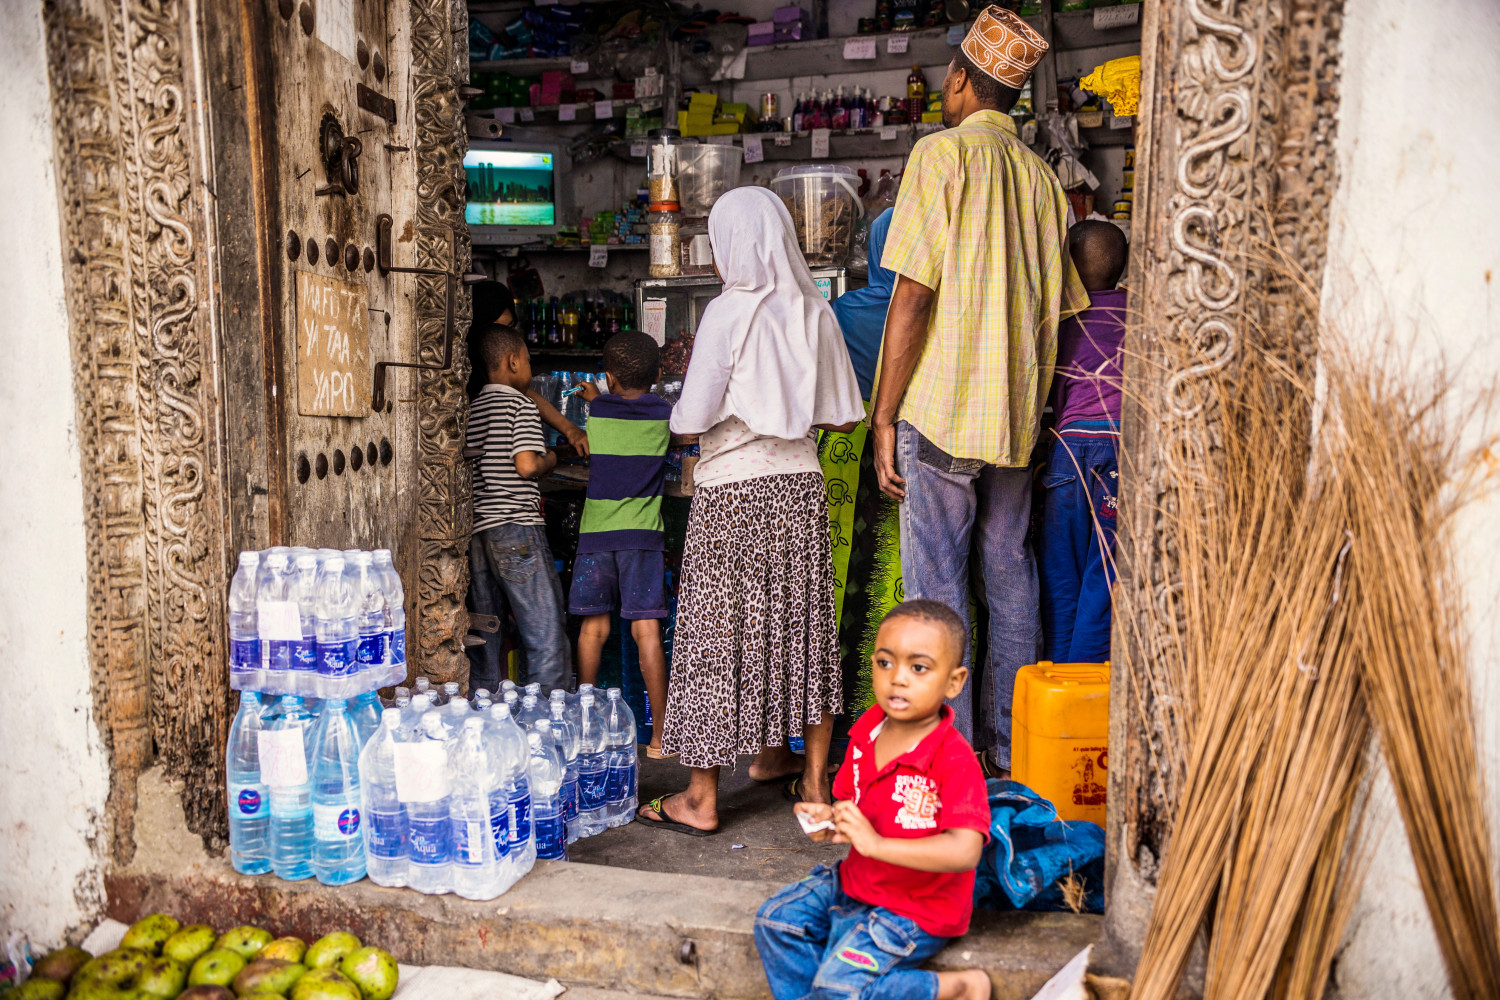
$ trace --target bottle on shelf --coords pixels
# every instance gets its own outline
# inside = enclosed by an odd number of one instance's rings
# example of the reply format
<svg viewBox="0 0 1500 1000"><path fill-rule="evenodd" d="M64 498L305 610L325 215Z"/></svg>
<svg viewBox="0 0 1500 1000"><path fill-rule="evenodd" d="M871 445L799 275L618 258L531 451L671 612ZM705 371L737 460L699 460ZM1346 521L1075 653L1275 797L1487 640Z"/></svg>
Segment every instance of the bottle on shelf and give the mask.
<svg viewBox="0 0 1500 1000"><path fill-rule="evenodd" d="M920 122L926 103L927 84L920 65L914 65L907 79L907 111L908 121L913 123Z"/></svg>
<svg viewBox="0 0 1500 1000"><path fill-rule="evenodd" d="M261 779L259 760L259 735L264 724L260 696L255 690L243 690L240 694L239 708L230 728L226 754L227 793L229 817L229 843L232 867L239 873L249 875L263 874L271 870L271 855L269 839L269 813L267 789Z"/></svg>

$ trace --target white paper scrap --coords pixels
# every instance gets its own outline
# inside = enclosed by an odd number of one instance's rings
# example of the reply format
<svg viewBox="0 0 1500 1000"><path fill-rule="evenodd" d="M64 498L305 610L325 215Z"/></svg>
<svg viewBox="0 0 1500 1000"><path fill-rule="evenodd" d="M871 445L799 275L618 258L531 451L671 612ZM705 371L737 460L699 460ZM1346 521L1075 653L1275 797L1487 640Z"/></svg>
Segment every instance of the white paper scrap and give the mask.
<svg viewBox="0 0 1500 1000"><path fill-rule="evenodd" d="M888 36L887 43L887 54L901 54L908 51L909 35L905 33L894 33Z"/></svg>
<svg viewBox="0 0 1500 1000"><path fill-rule="evenodd" d="M589 266L595 268L603 268L607 266L608 260L608 247L604 244L594 244L590 246Z"/></svg>
<svg viewBox="0 0 1500 1000"><path fill-rule="evenodd" d="M293 787L305 784L308 779L302 729L299 725L279 730L260 730L257 735L257 748L261 779L268 787Z"/></svg>
<svg viewBox="0 0 1500 1000"><path fill-rule="evenodd" d="M1091 995L1087 988L1085 979L1093 945L1089 945L1071 960L1034 995L1033 1000L1086 1000Z"/></svg>
<svg viewBox="0 0 1500 1000"><path fill-rule="evenodd" d="M832 820L817 821L812 819L805 813L799 811L795 814L805 834L809 835L824 830L833 830L837 827Z"/></svg>
<svg viewBox="0 0 1500 1000"><path fill-rule="evenodd" d="M816 158L828 158L829 151L830 130L826 128L812 129L811 140L811 157Z"/></svg>
<svg viewBox="0 0 1500 1000"><path fill-rule="evenodd" d="M764 158L763 138L758 135L746 135L744 139L744 163L762 162Z"/></svg>
<svg viewBox="0 0 1500 1000"><path fill-rule="evenodd" d="M876 39L872 37L855 37L846 39L843 51L844 60L873 60L877 57L876 46Z"/></svg>

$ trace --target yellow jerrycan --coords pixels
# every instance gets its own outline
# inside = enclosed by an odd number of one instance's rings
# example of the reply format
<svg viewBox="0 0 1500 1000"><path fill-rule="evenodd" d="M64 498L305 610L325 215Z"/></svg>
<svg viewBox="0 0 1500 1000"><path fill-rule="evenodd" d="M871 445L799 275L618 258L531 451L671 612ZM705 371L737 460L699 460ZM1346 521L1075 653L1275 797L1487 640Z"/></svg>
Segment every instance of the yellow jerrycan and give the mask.
<svg viewBox="0 0 1500 1000"><path fill-rule="evenodd" d="M1110 664L1079 663L1061 664L1046 661L1020 668L1014 688L1012 744L1012 778L1054 803L1061 819L1089 821L1105 825L1108 754L1108 715Z"/></svg>

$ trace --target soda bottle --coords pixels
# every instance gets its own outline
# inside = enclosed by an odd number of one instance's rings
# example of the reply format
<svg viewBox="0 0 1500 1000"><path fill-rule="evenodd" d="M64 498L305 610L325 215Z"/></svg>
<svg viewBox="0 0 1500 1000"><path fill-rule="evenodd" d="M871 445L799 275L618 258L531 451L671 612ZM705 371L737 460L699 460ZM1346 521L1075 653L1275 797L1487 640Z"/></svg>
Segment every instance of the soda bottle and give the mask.
<svg viewBox="0 0 1500 1000"><path fill-rule="evenodd" d="M314 823L311 802L311 741L308 737L313 719L300 696L284 695L280 698L275 719L257 735L262 780L268 788L272 871L289 882L313 876L312 859Z"/></svg>
<svg viewBox="0 0 1500 1000"><path fill-rule="evenodd" d="M241 691L239 709L230 729L226 757L230 853L233 867L238 872L249 875L263 874L271 870L271 858L268 837L269 812L266 787L260 776L258 737L263 725L261 697L253 690ZM240 567L246 566L242 557Z"/></svg>
<svg viewBox="0 0 1500 1000"><path fill-rule="evenodd" d="M563 815L559 798L564 779L563 755L552 730L550 719L538 719L527 734L529 753L529 775L531 787L537 858L545 860L567 860L566 847L566 821Z"/></svg>
<svg viewBox="0 0 1500 1000"><path fill-rule="evenodd" d="M382 712L379 729L366 744L360 756L360 785L368 877L378 885L395 888L407 886L408 878L408 824L406 810L400 800L396 782L396 744L401 741L401 710L389 707Z"/></svg>
<svg viewBox="0 0 1500 1000"><path fill-rule="evenodd" d="M312 806L314 833L312 868L319 882L328 885L343 885L362 879L367 871L361 824L359 774L358 763L360 752L359 739L345 702L336 698L326 701L312 729Z"/></svg>
<svg viewBox="0 0 1500 1000"><path fill-rule="evenodd" d="M239 554L237 570L231 582L229 596L229 621L231 686L237 689L258 688L261 657L256 608L257 595L256 580L260 562L260 552L244 551Z"/></svg>
<svg viewBox="0 0 1500 1000"><path fill-rule="evenodd" d="M413 742L397 751L409 755L416 786L402 792L408 820L409 853L408 886L427 894L442 894L451 890L452 837L450 815L447 759L442 721L437 712L429 710L422 718L420 732Z"/></svg>
<svg viewBox="0 0 1500 1000"><path fill-rule="evenodd" d="M494 767L484 742L484 719L467 717L449 755L449 813L453 847L452 883L454 892L466 899L477 900L491 899L500 894L503 874L499 867L496 844L491 825L491 793L503 785L503 772ZM453 703L467 708L467 703L460 700Z"/></svg>
<svg viewBox="0 0 1500 1000"><path fill-rule="evenodd" d="M608 752L607 756L606 813L608 826L612 828L632 823L638 802L637 789L637 737L634 717L619 688L609 688L607 694L605 713Z"/></svg>
<svg viewBox="0 0 1500 1000"><path fill-rule="evenodd" d="M907 105L908 121L912 123L920 123L926 106L926 99L927 85L920 65L914 65L907 79Z"/></svg>
<svg viewBox="0 0 1500 1000"><path fill-rule="evenodd" d="M602 832L607 826L608 736L602 706L596 704L596 695L592 690L580 696L581 723L579 733L579 788L580 836L587 837Z"/></svg>

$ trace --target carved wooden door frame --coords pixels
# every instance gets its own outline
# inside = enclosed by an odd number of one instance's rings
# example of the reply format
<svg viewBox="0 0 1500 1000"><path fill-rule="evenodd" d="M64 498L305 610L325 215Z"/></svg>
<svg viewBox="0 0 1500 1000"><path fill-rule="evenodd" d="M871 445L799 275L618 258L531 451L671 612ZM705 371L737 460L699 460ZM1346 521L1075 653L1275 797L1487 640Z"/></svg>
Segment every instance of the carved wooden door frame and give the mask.
<svg viewBox="0 0 1500 1000"><path fill-rule="evenodd" d="M274 411L224 413L221 380L263 373L262 297L277 293L258 276L276 247L250 183L257 165L235 152L258 125L245 94L258 69L240 42L255 17L277 17L305 0L45 0L87 540L90 651L95 715L111 755L111 853L118 862L131 856L136 776L156 759L184 783L188 824L215 849L224 843L222 752L230 711L225 662L225 595L234 542L263 547L279 531L266 500L274 483L253 477L276 433ZM1273 238L1315 282L1321 274L1331 192L1340 0L1146 0L1144 32L1146 74L1132 271L1138 312L1152 311L1152 322L1132 327L1133 403L1126 413L1125 447L1140 475L1124 487L1110 779L1108 929L1128 960L1139 942L1172 801L1168 749L1151 723L1151 647L1168 633L1158 617L1173 578L1173 555L1155 548L1152 510L1171 492L1171 473L1154 458L1177 433L1212 433L1212 415L1194 411L1195 385L1232 375L1239 337L1293 311L1246 251ZM421 372L416 667L441 679L462 676L470 485L462 453L467 365L461 345L452 373ZM415 264L468 269L468 242L448 258L448 232L462 222L464 126L456 88L467 81L467 11L463 0L410 0L420 191ZM419 339L423 361L441 353L443 287L418 281ZM1182 370L1159 372L1161 335L1194 345L1198 358ZM1305 362L1316 351L1315 331L1290 327L1284 349Z"/></svg>

